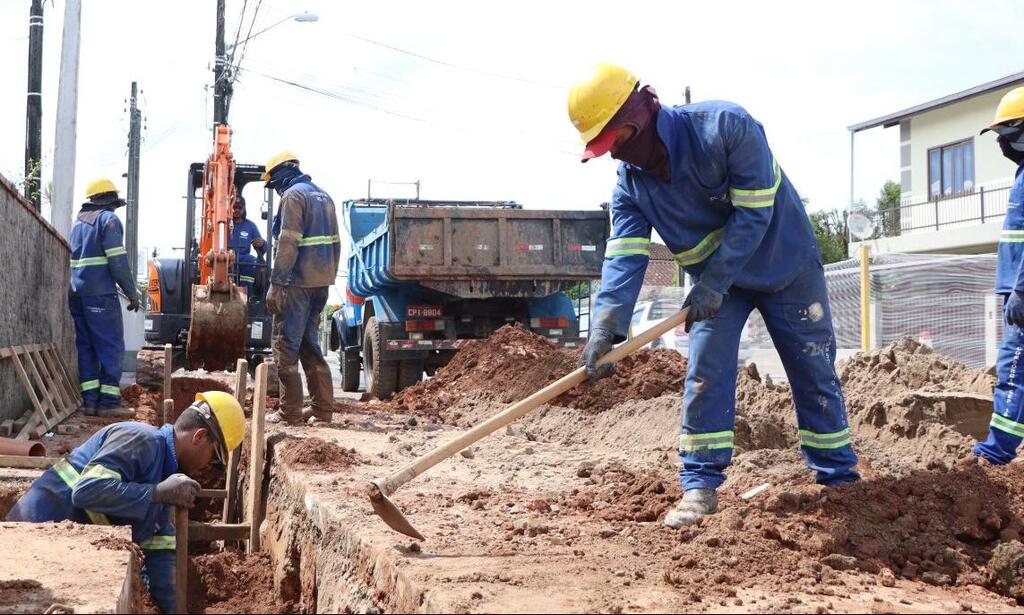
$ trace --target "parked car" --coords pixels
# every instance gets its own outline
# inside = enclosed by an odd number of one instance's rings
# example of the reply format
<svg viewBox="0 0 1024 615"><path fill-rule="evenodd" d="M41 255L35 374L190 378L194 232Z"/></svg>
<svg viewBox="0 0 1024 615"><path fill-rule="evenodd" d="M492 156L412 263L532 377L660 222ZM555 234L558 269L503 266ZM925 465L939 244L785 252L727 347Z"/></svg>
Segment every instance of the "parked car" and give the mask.
<svg viewBox="0 0 1024 615"><path fill-rule="evenodd" d="M635 306L630 325L629 336L631 338L651 328L656 324L679 310L682 303L676 299L657 299L652 301L638 302ZM649 344L648 348L663 348L676 350L684 356L688 356L688 346L689 340L684 325L679 325L661 336ZM753 355L748 323L744 325L741 335L738 357L738 363L740 367L745 366Z"/></svg>

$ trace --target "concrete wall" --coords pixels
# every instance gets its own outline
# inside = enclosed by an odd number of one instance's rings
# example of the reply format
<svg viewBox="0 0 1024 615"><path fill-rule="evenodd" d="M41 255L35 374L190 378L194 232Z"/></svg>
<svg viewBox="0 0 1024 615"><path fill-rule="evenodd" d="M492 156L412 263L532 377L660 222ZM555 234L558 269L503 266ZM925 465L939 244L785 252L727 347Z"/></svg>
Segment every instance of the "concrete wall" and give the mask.
<svg viewBox="0 0 1024 615"><path fill-rule="evenodd" d="M915 116L910 121L910 153L911 189L910 194L903 194L904 200L911 198L913 203L928 201L928 168L927 151L931 148L970 138L974 138L975 174L975 186L984 186L1013 180L1014 166L1003 157L995 139L994 133L978 134L981 129L990 124L999 101L1006 92L1014 88L1008 87L987 94Z"/></svg>
<svg viewBox="0 0 1024 615"><path fill-rule="evenodd" d="M70 248L65 240L22 199L13 186L0 175L0 218L4 223L4 237L0 244L0 347L40 343L55 343L68 365L77 384L77 361L74 345L74 329L68 306ZM32 406L8 358L0 362L0 420L16 417Z"/></svg>

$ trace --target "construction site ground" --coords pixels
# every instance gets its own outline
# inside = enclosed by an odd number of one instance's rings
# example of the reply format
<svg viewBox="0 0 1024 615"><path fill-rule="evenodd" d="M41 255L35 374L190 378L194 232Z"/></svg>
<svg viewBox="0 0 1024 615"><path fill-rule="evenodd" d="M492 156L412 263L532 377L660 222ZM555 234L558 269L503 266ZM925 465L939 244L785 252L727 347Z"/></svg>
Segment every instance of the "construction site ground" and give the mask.
<svg viewBox="0 0 1024 615"><path fill-rule="evenodd" d="M669 351L647 351L621 365L613 378L574 391L413 480L391 497L427 540L419 542L395 533L374 516L364 490L368 481L386 475L572 369L575 356L521 330L507 327L487 341L471 345L433 377L386 401L364 401L340 393L332 425L269 428L263 553L255 556L199 548L195 553L190 610L210 612L577 611L620 612L1019 612L1024 599L1024 464L998 468L970 462L970 446L987 429L993 374L966 368L909 340L851 358L839 367L864 481L834 490L817 487L801 459L790 392L749 368L741 371L737 389L736 451L717 515L679 532L662 526L663 515L680 498L676 446L685 361ZM59 454L107 419L74 417L82 432L47 441L50 454ZM25 476L0 476L0 505L26 486ZM146 398L135 398L142 420L155 420ZM89 556L81 550L68 552L69 563Z"/></svg>

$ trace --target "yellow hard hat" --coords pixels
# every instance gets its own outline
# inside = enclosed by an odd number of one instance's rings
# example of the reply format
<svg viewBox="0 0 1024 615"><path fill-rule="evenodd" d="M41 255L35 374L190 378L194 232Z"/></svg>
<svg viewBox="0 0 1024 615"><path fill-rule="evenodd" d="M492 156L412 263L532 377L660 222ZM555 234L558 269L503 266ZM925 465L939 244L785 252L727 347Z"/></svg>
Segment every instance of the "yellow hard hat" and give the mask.
<svg viewBox="0 0 1024 615"><path fill-rule="evenodd" d="M1005 122L1024 118L1024 87L1018 87L1006 93L1001 99L992 122L987 129L982 130L983 133L992 128Z"/></svg>
<svg viewBox="0 0 1024 615"><path fill-rule="evenodd" d="M290 162L299 163L298 157L292 152L287 150L278 153L268 160L265 166L265 170L262 176L262 181L268 181L270 178L270 174L276 167L285 162Z"/></svg>
<svg viewBox="0 0 1024 615"><path fill-rule="evenodd" d="M114 183L109 179L104 177L94 179L87 184L85 192L85 198L89 199L97 195L112 192L117 193L118 190Z"/></svg>
<svg viewBox="0 0 1024 615"><path fill-rule="evenodd" d="M638 81L637 77L623 67L611 64L603 63L595 66L592 74L589 78L574 85L570 91L568 99L568 112L571 122L579 132L582 141L586 143L598 136L612 118L622 106L634 89Z"/></svg>
<svg viewBox="0 0 1024 615"><path fill-rule="evenodd" d="M225 448L229 452L235 450L241 443L244 437L245 429L245 421L243 409L235 397L229 393L222 391L209 391L196 393L196 401L203 401L208 404L220 430Z"/></svg>

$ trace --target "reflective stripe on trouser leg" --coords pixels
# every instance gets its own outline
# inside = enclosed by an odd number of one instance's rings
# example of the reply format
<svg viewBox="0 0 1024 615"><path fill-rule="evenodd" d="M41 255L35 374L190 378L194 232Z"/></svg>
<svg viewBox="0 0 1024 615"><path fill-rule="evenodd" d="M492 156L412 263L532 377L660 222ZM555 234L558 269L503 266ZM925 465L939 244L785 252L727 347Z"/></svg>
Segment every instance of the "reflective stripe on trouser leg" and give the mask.
<svg viewBox="0 0 1024 615"><path fill-rule="evenodd" d="M993 393L993 413L987 438L975 447L974 453L996 464L1006 464L1013 460L1024 437L1024 332L1018 327L1007 325L997 358L996 367L998 381Z"/></svg>
<svg viewBox="0 0 1024 615"><path fill-rule="evenodd" d="M75 329L75 340L78 357L79 385L84 407L93 408L98 407L99 397L99 361L94 349L86 319L82 298L75 295L69 295L69 305Z"/></svg>
<svg viewBox="0 0 1024 615"><path fill-rule="evenodd" d="M737 357L741 332L751 309L748 294L733 288L725 299L719 312L713 319L696 323L689 334L689 359L679 440L680 482L684 490L717 488L725 479L724 471L731 461L733 449L733 429L735 414L735 388L737 373Z"/></svg>
<svg viewBox="0 0 1024 615"><path fill-rule="evenodd" d="M821 484L836 485L855 480L859 477L853 469L857 460L851 444L845 402L834 366L835 342L823 269L816 264L800 274L789 286L775 293L758 293L757 305L781 359L790 383L796 408L802 454L809 467L817 472L816 480Z"/></svg>

